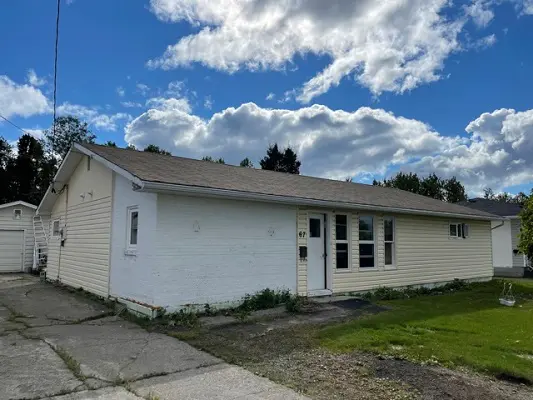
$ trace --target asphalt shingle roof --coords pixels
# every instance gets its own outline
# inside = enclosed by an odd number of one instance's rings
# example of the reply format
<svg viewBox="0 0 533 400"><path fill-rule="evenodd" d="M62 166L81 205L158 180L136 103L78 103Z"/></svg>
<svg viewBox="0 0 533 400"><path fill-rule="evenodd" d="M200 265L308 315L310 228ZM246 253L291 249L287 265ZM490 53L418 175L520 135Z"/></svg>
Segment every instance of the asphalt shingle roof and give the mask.
<svg viewBox="0 0 533 400"><path fill-rule="evenodd" d="M305 199L346 203L347 208L361 205L443 213L458 214L467 216L490 217L491 215L485 212L444 202L401 190L369 185L256 169L233 166L173 156L168 156L147 152L116 148L92 144L83 144L84 147L125 170L143 181L245 192Z"/></svg>
<svg viewBox="0 0 533 400"><path fill-rule="evenodd" d="M479 211L483 211L489 213L500 216L515 216L519 214L522 208L520 205L516 204L502 202L481 198L474 198L466 201L457 203L463 206L471 208Z"/></svg>

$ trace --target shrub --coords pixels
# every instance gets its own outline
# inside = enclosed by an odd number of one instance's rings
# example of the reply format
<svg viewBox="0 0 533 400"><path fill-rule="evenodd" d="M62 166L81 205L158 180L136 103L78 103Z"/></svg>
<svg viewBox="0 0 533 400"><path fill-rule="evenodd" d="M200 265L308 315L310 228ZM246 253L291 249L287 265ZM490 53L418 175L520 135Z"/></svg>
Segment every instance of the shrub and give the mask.
<svg viewBox="0 0 533 400"><path fill-rule="evenodd" d="M395 289L387 287L380 287L376 290L364 293L362 297L367 300L393 300L440 294L444 293L470 289L472 285L469 283L455 278L454 281L438 287L429 288L424 286L417 288L409 287L402 289Z"/></svg>
<svg viewBox="0 0 533 400"><path fill-rule="evenodd" d="M287 312L292 313L298 313L300 312L305 301L304 297L296 295L292 296L290 296L285 303L285 305Z"/></svg>
<svg viewBox="0 0 533 400"><path fill-rule="evenodd" d="M291 297L290 290L277 291L267 288L253 295L248 294L243 297L241 305L237 307L237 310L242 311L242 310L253 311L273 308L279 305L286 303Z"/></svg>
<svg viewBox="0 0 533 400"><path fill-rule="evenodd" d="M199 317L197 313L191 310L185 309L180 309L179 311L167 314L163 319L168 320L169 323L174 324L182 325L191 327L197 325Z"/></svg>

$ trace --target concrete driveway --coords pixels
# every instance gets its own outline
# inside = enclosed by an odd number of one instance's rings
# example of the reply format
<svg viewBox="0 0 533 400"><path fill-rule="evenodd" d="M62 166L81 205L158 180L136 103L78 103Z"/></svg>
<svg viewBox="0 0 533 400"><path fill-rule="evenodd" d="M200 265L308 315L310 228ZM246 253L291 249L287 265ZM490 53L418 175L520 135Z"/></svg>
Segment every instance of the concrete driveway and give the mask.
<svg viewBox="0 0 533 400"><path fill-rule="evenodd" d="M0 275L0 399L117 400L148 399L152 400L197 399L306 399L295 392L251 373L239 367L230 365L179 340L157 333L150 333L134 324L112 315L103 305L47 284L40 283L35 278L25 275Z"/></svg>

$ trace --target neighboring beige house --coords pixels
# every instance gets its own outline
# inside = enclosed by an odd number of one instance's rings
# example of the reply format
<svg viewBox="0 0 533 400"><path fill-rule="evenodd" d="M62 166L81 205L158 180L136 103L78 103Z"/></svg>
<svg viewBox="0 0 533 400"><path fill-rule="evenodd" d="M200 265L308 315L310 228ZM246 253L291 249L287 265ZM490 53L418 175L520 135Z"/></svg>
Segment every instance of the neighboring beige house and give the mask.
<svg viewBox="0 0 533 400"><path fill-rule="evenodd" d="M209 162L95 145L76 144L66 157L38 209L38 214L50 219L49 257L46 277L105 296L109 296L133 304L177 309L188 304L225 304L239 300L243 295L267 288L287 288L302 295L313 296L362 291L384 286L394 287L444 283L456 278L486 280L492 278L491 220L499 218L488 213L439 201L400 190L219 164Z"/></svg>
<svg viewBox="0 0 533 400"><path fill-rule="evenodd" d="M519 214L522 208L520 205L481 198L474 198L459 204L470 208L490 213L501 218L492 222L492 246L494 273L496 276L519 277L524 276L525 271L529 264L527 257L518 251L518 247L520 230L520 221Z"/></svg>
<svg viewBox="0 0 533 400"><path fill-rule="evenodd" d="M22 201L16 201L0 205L0 273L30 271L33 263L34 239L33 219L35 215L36 206Z"/></svg>

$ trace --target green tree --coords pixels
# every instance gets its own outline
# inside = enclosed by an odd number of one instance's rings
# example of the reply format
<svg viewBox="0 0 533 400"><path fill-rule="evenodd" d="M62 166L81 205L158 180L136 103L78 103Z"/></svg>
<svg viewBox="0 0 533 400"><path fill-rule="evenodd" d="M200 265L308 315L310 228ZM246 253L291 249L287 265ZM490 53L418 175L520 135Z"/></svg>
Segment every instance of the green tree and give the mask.
<svg viewBox="0 0 533 400"><path fill-rule="evenodd" d="M421 188L421 181L417 174L399 172L393 177L388 180L384 179L382 182L374 180L373 184L379 186L395 188L407 191L414 193L420 194Z"/></svg>
<svg viewBox="0 0 533 400"><path fill-rule="evenodd" d="M516 204L523 205L527 201L530 196L527 195L523 192L519 192L518 194L514 195L510 193L504 192L496 194L494 192L491 188L484 188L484 198L487 199L496 201Z"/></svg>
<svg viewBox="0 0 533 400"><path fill-rule="evenodd" d="M444 192L445 200L450 203L456 203L460 201L466 201L467 197L465 187L457 180L455 176L451 178L444 181L443 188Z"/></svg>
<svg viewBox="0 0 533 400"><path fill-rule="evenodd" d="M12 201L11 188L11 180L7 168L11 161L13 157L11 145L2 137L0 137L0 203L2 204L7 202Z"/></svg>
<svg viewBox="0 0 533 400"><path fill-rule="evenodd" d="M8 176L10 181L9 188L11 198L10 201L21 200L34 204L39 204L51 181L57 169L57 160L53 157L45 153L43 144L30 135L24 134L19 139L17 145L18 153L16 157L9 160L7 167Z"/></svg>
<svg viewBox="0 0 533 400"><path fill-rule="evenodd" d="M533 260L533 188L531 194L525 202L524 201L523 207L519 215L521 223L518 248L521 252L527 256L529 260Z"/></svg>
<svg viewBox="0 0 533 400"><path fill-rule="evenodd" d="M220 164L225 164L225 160L222 158L220 158L216 159L210 156L205 156L201 159L204 161L207 161Z"/></svg>
<svg viewBox="0 0 533 400"><path fill-rule="evenodd" d="M162 150L159 146L152 144L150 144L146 147L145 147L143 151L148 152L160 154L165 155L171 155L171 153L163 149Z"/></svg>
<svg viewBox="0 0 533 400"><path fill-rule="evenodd" d="M252 168L254 168L253 162L247 157L241 161L240 164L241 167Z"/></svg>
<svg viewBox="0 0 533 400"><path fill-rule="evenodd" d="M465 187L454 177L447 179L441 179L434 172L423 179L414 173L406 173L400 172L393 177L380 181L374 180L373 185L396 188L440 200L444 200L448 202L455 202L462 201L467 199Z"/></svg>
<svg viewBox="0 0 533 400"><path fill-rule="evenodd" d="M112 141L108 141L102 145L109 147L117 148L116 142Z"/></svg>
<svg viewBox="0 0 533 400"><path fill-rule="evenodd" d="M71 116L59 116L55 122L55 133L53 127L44 131L45 142L49 151L50 152L58 155L62 161L69 150L73 143L79 143L83 142L94 143L96 136L90 131L86 122L81 122L78 118Z"/></svg>
<svg viewBox="0 0 533 400"><path fill-rule="evenodd" d="M440 200L444 200L445 196L444 195L444 191L443 189L444 183L434 172L420 181L420 189L419 194L424 196L429 197Z"/></svg>
<svg viewBox="0 0 533 400"><path fill-rule="evenodd" d="M284 172L295 174L299 174L299 169L302 163L298 160L297 155L289 146L283 152L279 150L277 143L274 144L268 147L266 156L260 161L260 165L262 169L275 171Z"/></svg>

